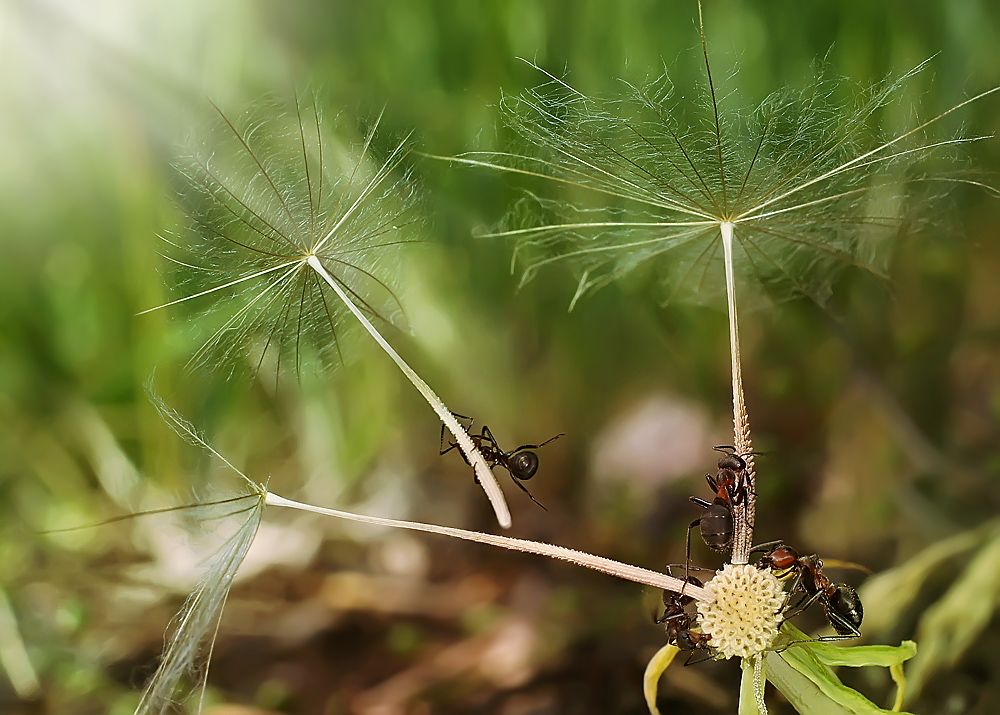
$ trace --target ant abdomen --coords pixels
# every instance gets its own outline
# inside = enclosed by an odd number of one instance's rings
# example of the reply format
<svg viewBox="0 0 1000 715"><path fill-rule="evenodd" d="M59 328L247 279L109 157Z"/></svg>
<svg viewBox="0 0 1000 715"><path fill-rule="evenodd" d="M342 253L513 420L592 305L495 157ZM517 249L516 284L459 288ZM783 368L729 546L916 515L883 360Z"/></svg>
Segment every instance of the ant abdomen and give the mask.
<svg viewBox="0 0 1000 715"><path fill-rule="evenodd" d="M831 624L839 635L856 635L859 630L863 620L863 609L860 597L855 589L847 584L836 584L833 592L828 599L829 603L828 614Z"/></svg>
<svg viewBox="0 0 1000 715"><path fill-rule="evenodd" d="M525 481L531 479L535 474L539 465L539 458L533 451L523 451L514 455L510 460L510 470L513 476L520 480Z"/></svg>
<svg viewBox="0 0 1000 715"><path fill-rule="evenodd" d="M733 539L733 519L732 512L728 506L721 504L713 503L706 509L706 513L700 518L700 532L705 544L714 550L722 552L726 550L731 546Z"/></svg>

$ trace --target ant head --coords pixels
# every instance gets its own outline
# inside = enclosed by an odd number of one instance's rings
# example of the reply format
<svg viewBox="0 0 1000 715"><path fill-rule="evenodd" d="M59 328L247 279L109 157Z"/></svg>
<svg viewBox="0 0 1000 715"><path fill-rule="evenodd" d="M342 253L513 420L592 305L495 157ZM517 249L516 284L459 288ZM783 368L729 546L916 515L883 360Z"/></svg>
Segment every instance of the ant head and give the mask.
<svg viewBox="0 0 1000 715"><path fill-rule="evenodd" d="M683 629L676 633L676 645L680 650L691 651L701 648L707 648L710 637L704 634L687 629Z"/></svg>
<svg viewBox="0 0 1000 715"><path fill-rule="evenodd" d="M510 460L510 470L513 477L519 480L524 481L531 479L535 474L539 465L539 459L536 453L529 450L526 450L515 453Z"/></svg>
<svg viewBox="0 0 1000 715"><path fill-rule="evenodd" d="M718 465L719 469L727 469L737 471L743 471L746 467L746 463L742 456L737 454L734 447L726 445L713 447L716 451L723 452L724 456L718 461Z"/></svg>
<svg viewBox="0 0 1000 715"><path fill-rule="evenodd" d="M764 559L770 565L773 570L781 571L785 571L795 566L799 562L799 557L796 551L790 547L782 544L771 551Z"/></svg>
<svg viewBox="0 0 1000 715"><path fill-rule="evenodd" d="M718 462L719 469L727 469L736 472L744 470L746 467L745 461L740 457L736 455L728 455L721 458Z"/></svg>

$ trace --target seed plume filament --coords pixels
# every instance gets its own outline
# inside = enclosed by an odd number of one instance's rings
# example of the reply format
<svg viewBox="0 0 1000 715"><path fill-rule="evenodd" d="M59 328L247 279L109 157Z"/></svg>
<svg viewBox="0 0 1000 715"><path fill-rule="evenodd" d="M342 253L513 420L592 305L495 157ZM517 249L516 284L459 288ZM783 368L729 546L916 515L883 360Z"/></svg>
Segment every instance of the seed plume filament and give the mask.
<svg viewBox="0 0 1000 715"><path fill-rule="evenodd" d="M275 272L302 262L302 259L297 258L277 265L269 267L251 274L191 295L186 296L157 306L140 311L137 315L143 315L187 301L208 295Z"/></svg>
<svg viewBox="0 0 1000 715"><path fill-rule="evenodd" d="M476 448L468 434L443 402L423 379L411 368L385 339L351 299L336 280L331 276L317 256L313 254L307 258L308 265L326 282L348 309L392 360L425 399L457 441L462 451L473 466L477 478L492 506L499 524L503 528L509 528L512 522L510 513L503 494L495 477L481 454Z"/></svg>
<svg viewBox="0 0 1000 715"><path fill-rule="evenodd" d="M818 176L776 196L742 213L736 218L741 219L753 216L761 210L789 196L834 176L860 163L935 123L941 119L966 106L990 95L1000 90L1000 85L982 92L957 104L945 111L875 148L864 153Z"/></svg>

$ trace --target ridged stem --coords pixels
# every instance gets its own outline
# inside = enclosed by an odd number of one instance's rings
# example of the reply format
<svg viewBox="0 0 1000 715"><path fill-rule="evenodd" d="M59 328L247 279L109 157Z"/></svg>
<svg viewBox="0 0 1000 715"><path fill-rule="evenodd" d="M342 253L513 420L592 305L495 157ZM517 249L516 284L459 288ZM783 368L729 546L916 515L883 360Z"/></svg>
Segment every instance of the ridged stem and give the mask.
<svg viewBox="0 0 1000 715"><path fill-rule="evenodd" d="M363 515L293 501L269 492L266 497L267 505L291 508L351 521L441 535L484 544L509 550L538 555L564 561L633 582L678 593L683 588L686 595L701 601L709 600L708 594L701 588L662 573L560 546L449 527Z"/></svg>
<svg viewBox="0 0 1000 715"><path fill-rule="evenodd" d="M428 403L455 438L460 448L474 468L475 475L489 500L501 527L508 529L511 525L511 516L503 494L496 479L482 455L473 443L467 432L459 423L453 414L424 380L410 367L384 338L351 299L337 281L329 274L316 255L310 255L307 260L308 264L330 287L355 317L393 361Z"/></svg>
<svg viewBox="0 0 1000 715"><path fill-rule="evenodd" d="M746 462L745 476L747 489L745 503L734 506L734 538L730 562L736 564L747 563L752 542L755 513L755 469L748 415L745 403L742 380L738 328L732 248L734 231L734 223L724 221L720 226L724 252L729 322L731 353L734 437L733 446Z"/></svg>

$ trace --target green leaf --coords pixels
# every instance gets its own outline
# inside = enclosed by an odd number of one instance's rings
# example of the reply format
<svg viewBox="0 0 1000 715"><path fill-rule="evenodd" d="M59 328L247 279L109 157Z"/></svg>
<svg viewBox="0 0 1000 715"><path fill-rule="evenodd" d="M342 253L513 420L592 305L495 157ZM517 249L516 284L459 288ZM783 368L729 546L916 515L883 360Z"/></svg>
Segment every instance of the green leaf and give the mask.
<svg viewBox="0 0 1000 715"><path fill-rule="evenodd" d="M643 681L643 691L647 706L651 715L661 715L656 704L658 685L661 674L670 666L680 649L673 645L667 644L658 650L649 661L645 670Z"/></svg>
<svg viewBox="0 0 1000 715"><path fill-rule="evenodd" d="M894 680L901 689L901 664L915 655L917 646L910 640L898 646L835 646L826 642L808 641L798 643L779 652L769 652L765 659L765 677L784 695L801 715L864 715L897 712L902 700L901 695L897 695L893 710L886 710L877 706L860 693L840 682L831 666L843 665L853 667L874 666L889 667ZM785 624L779 646L808 637L796 628Z"/></svg>
<svg viewBox="0 0 1000 715"><path fill-rule="evenodd" d="M809 647L820 661L829 666L863 667L872 666L893 667L916 656L917 648L915 641L906 640L898 646L876 645L846 646L837 645L827 642L816 642Z"/></svg>

